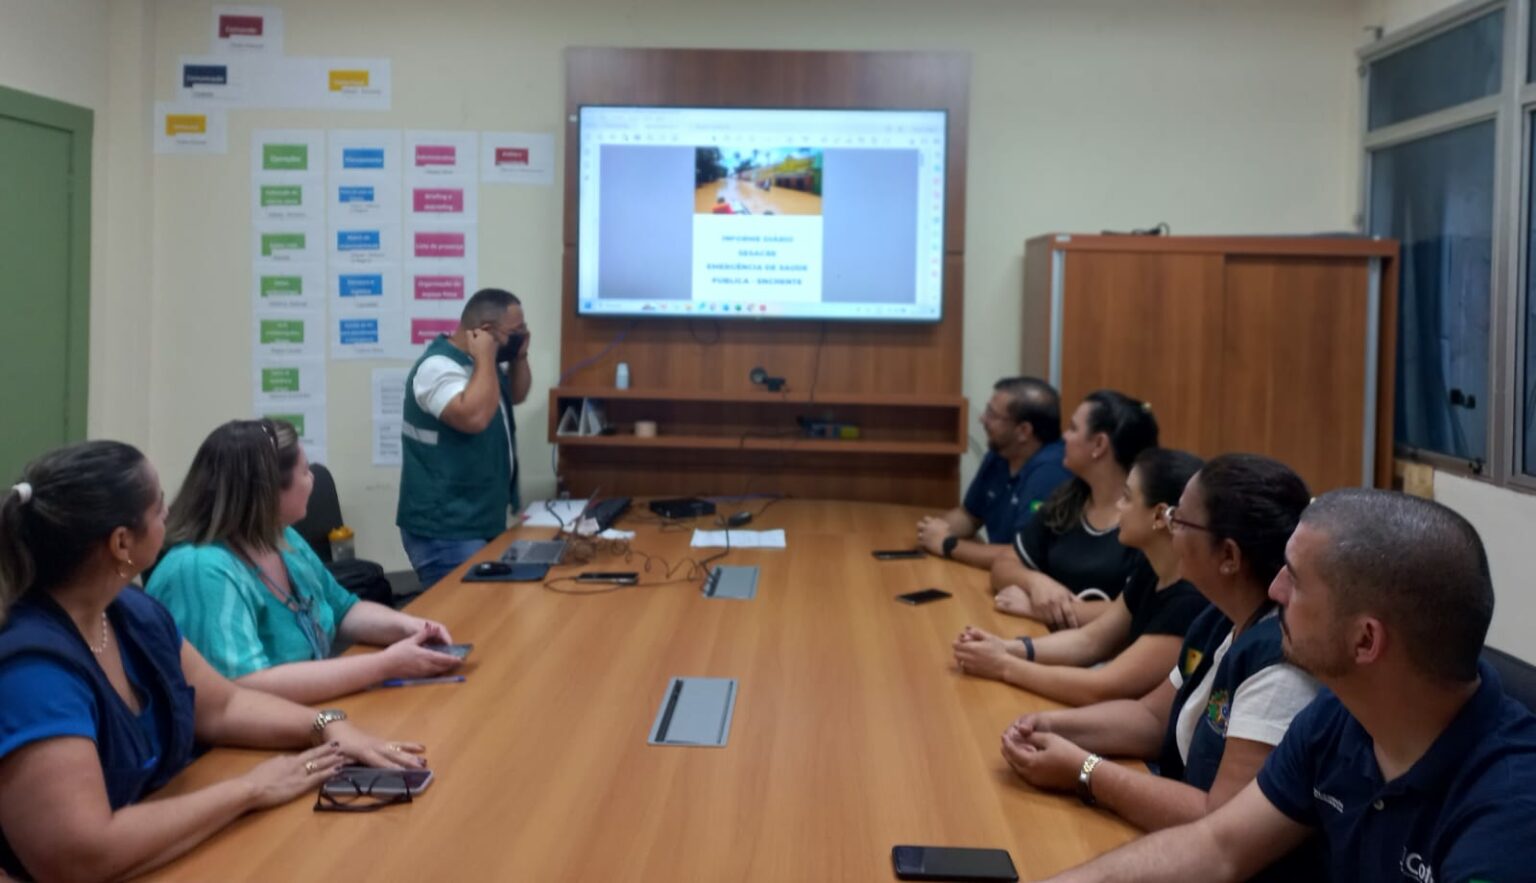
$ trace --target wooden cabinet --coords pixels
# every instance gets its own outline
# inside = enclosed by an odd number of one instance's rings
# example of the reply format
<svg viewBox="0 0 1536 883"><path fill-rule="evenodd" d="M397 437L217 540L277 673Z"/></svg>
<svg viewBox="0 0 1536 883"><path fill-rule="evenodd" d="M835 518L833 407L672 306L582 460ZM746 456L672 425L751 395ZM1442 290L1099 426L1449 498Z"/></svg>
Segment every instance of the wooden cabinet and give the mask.
<svg viewBox="0 0 1536 883"><path fill-rule="evenodd" d="M1271 455L1293 466L1316 492L1343 486L1391 486L1396 305L1397 243L1383 240L1286 237L1134 237L1059 235L1037 237L1026 242L1023 369L1058 386L1069 408L1095 388L1114 388L1151 402L1160 424L1163 444L1208 456L1236 450Z"/></svg>

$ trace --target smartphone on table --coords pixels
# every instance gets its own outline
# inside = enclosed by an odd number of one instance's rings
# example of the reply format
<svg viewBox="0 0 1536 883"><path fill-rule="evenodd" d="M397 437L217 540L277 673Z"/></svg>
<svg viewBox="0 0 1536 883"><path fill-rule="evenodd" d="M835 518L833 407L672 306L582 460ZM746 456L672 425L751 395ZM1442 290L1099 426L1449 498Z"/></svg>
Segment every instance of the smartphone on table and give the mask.
<svg viewBox="0 0 1536 883"><path fill-rule="evenodd" d="M871 553L876 560L884 561L914 559L919 559L925 557L925 553L920 549L898 549L896 550L876 550Z"/></svg>
<svg viewBox="0 0 1536 883"><path fill-rule="evenodd" d="M896 596L897 600L907 604L915 606L952 597L951 593L935 588L929 588Z"/></svg>
<svg viewBox="0 0 1536 883"><path fill-rule="evenodd" d="M995 881L1018 881L1019 877L1008 852L1001 849L967 848L898 845L892 848L892 860L897 878L905 880L959 881L976 881L980 883L991 883Z"/></svg>

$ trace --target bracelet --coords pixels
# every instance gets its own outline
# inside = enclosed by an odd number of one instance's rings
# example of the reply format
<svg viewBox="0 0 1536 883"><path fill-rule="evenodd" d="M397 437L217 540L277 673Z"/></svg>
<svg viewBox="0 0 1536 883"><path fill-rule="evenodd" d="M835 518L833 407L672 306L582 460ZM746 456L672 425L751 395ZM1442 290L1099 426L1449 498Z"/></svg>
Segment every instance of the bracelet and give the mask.
<svg viewBox="0 0 1536 883"><path fill-rule="evenodd" d="M1096 800L1092 792L1091 781L1091 776L1095 768L1102 762L1103 758L1099 755L1090 753L1084 761L1078 777L1077 788L1077 795L1084 805L1091 806L1096 805Z"/></svg>
<svg viewBox="0 0 1536 883"><path fill-rule="evenodd" d="M1022 636L1018 639L1024 644L1026 655L1026 659L1031 662L1035 661L1036 653L1034 643L1031 636Z"/></svg>

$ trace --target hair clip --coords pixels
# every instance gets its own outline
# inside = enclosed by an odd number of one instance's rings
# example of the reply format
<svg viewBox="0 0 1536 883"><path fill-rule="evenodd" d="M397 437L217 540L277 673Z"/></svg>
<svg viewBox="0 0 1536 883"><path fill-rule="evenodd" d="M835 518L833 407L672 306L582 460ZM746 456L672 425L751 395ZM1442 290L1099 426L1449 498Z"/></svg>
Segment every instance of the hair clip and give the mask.
<svg viewBox="0 0 1536 883"><path fill-rule="evenodd" d="M21 505L25 505L30 502L33 496L33 487L29 482L23 481L13 485L11 490L19 496Z"/></svg>

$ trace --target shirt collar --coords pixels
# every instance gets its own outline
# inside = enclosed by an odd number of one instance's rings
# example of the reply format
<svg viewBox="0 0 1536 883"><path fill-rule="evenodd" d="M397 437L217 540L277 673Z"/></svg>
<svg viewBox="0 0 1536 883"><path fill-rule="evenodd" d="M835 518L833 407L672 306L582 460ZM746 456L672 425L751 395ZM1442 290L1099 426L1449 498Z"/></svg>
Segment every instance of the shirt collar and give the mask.
<svg viewBox="0 0 1536 883"><path fill-rule="evenodd" d="M1481 681L1477 690L1458 712L1449 725L1434 741L1424 755L1402 776L1388 786L1393 790L1411 790L1425 792L1441 790L1466 763L1468 759L1488 735L1494 721L1498 718L1502 702L1503 691L1496 672L1484 661L1479 661L1478 671Z"/></svg>

